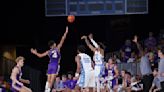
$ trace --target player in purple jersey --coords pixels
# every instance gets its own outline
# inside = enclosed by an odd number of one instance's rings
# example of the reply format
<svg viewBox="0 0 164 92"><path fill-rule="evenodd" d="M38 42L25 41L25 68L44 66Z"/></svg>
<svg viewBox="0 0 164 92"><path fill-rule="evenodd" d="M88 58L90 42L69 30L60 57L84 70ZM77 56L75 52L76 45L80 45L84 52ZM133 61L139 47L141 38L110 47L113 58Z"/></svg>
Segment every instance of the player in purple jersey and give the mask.
<svg viewBox="0 0 164 92"><path fill-rule="evenodd" d="M23 83L29 84L30 82L31 81L27 80L21 78L22 74L21 67L23 67L24 63L24 57L20 56L18 57L17 57L15 61L16 61L17 65L13 68L10 78L12 81L12 89L11 87L12 92L32 92L31 89L28 88L23 85Z"/></svg>
<svg viewBox="0 0 164 92"><path fill-rule="evenodd" d="M75 88L77 82L77 78L72 76L71 72L69 75L68 73L67 86L67 92L75 92L74 88Z"/></svg>
<svg viewBox="0 0 164 92"><path fill-rule="evenodd" d="M108 71L108 74L107 78L109 86L108 84L108 86L109 90L113 89L114 91L115 92L116 88L117 83L118 85L118 80L117 79L119 78L117 78L119 74L118 68L113 59L114 58L109 58L108 61L108 63L106 63L106 67Z"/></svg>
<svg viewBox="0 0 164 92"><path fill-rule="evenodd" d="M54 80L58 74L58 65L60 58L61 54L60 56L60 48L61 48L63 44L65 39L66 39L66 36L68 32L68 27L66 27L66 30L60 41L60 42L57 46L56 43L53 41L49 41L48 45L50 46L50 50L47 51L43 53L38 53L37 50L32 48L31 50L31 54L32 53L40 58L48 55L50 59L50 63L48 65L48 69L47 73L48 77L45 88L45 92L50 92L53 84L54 82Z"/></svg>

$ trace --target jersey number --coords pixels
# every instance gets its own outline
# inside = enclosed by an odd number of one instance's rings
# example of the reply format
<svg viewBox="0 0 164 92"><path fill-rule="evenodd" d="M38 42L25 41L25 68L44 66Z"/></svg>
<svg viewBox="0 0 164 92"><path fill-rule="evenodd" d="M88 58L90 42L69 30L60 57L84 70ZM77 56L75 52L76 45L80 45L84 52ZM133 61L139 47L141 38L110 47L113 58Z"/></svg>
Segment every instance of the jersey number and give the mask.
<svg viewBox="0 0 164 92"><path fill-rule="evenodd" d="M52 56L53 58L57 58L57 53L55 51L51 54L54 54Z"/></svg>

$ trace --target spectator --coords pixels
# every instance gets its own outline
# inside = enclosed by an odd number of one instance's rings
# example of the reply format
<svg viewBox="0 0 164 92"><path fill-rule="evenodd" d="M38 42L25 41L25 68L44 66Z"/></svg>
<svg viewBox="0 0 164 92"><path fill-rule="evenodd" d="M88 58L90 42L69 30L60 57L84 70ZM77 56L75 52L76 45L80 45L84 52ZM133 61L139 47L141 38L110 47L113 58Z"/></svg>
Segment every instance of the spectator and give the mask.
<svg viewBox="0 0 164 92"><path fill-rule="evenodd" d="M140 44L138 42L138 37L136 36L134 36L134 38L133 42L135 42L139 51L139 53L141 56L140 64L140 68L141 74L143 78L143 92L148 92L151 87L152 81L153 81L153 77L151 68L149 60L147 53L147 50L142 48Z"/></svg>
<svg viewBox="0 0 164 92"><path fill-rule="evenodd" d="M155 58L154 53L150 52L149 51L148 56L151 66L152 71L156 68L158 68L158 62Z"/></svg>
<svg viewBox="0 0 164 92"><path fill-rule="evenodd" d="M68 78L66 82L67 84L67 92L72 92L70 91L75 88L73 87L74 85L73 77L71 73L68 73Z"/></svg>
<svg viewBox="0 0 164 92"><path fill-rule="evenodd" d="M140 82L139 80L138 82L136 77L132 77L131 80L131 92L142 92L143 89L141 85L140 86Z"/></svg>
<svg viewBox="0 0 164 92"><path fill-rule="evenodd" d="M149 91L150 92L159 92L161 88L160 83L158 76L158 69L156 67L153 72L154 79L151 87Z"/></svg>
<svg viewBox="0 0 164 92"><path fill-rule="evenodd" d="M121 70L121 75L118 79L118 86L117 91L120 92L126 91L127 84L127 80L126 77L127 79L126 75L127 71L125 70Z"/></svg>
<svg viewBox="0 0 164 92"><path fill-rule="evenodd" d="M115 55L113 57L116 62L117 63L121 63L121 62L117 55L113 54Z"/></svg>
<svg viewBox="0 0 164 92"><path fill-rule="evenodd" d="M149 32L149 36L144 42L145 48L146 48L151 51L153 51L155 48L157 44L156 38L154 37L153 36L153 32Z"/></svg>
<svg viewBox="0 0 164 92"><path fill-rule="evenodd" d="M72 78L74 79L68 80L67 84L68 83L67 85L68 87L69 92L71 90L73 92L75 92L75 87L77 82L77 78L75 77ZM67 90L67 92L68 92L68 91Z"/></svg>
<svg viewBox="0 0 164 92"><path fill-rule="evenodd" d="M136 56L134 52L130 55L132 56L127 60L127 63L131 63L135 62L136 58Z"/></svg>
<svg viewBox="0 0 164 92"><path fill-rule="evenodd" d="M160 81L161 87L161 88L160 92L164 92L164 47L162 45L160 49L159 47L158 54L159 58L160 56L160 61L159 64L158 69L159 73L158 71L158 77Z"/></svg>
<svg viewBox="0 0 164 92"><path fill-rule="evenodd" d="M134 46L133 48L132 44L130 40L126 40L125 43L121 49L121 53L122 59L123 62L127 62L127 61L131 56L132 52L134 52Z"/></svg>
<svg viewBox="0 0 164 92"><path fill-rule="evenodd" d="M69 72L67 76L68 76L68 80L72 80L73 76L71 75L74 73L70 72Z"/></svg>
<svg viewBox="0 0 164 92"><path fill-rule="evenodd" d="M118 85L118 87L117 91L120 92L130 92L130 86L131 80L130 82L131 78L131 73L126 71L127 70L122 70L121 73L122 78L121 85Z"/></svg>
<svg viewBox="0 0 164 92"><path fill-rule="evenodd" d="M64 91L64 90L63 86L62 81L61 82L59 75L58 77L57 75L56 80L54 84L54 87L52 91L53 92L60 92Z"/></svg>
<svg viewBox="0 0 164 92"><path fill-rule="evenodd" d="M67 79L66 75L62 75L62 81L61 79L63 86L63 88L66 89L67 87Z"/></svg>

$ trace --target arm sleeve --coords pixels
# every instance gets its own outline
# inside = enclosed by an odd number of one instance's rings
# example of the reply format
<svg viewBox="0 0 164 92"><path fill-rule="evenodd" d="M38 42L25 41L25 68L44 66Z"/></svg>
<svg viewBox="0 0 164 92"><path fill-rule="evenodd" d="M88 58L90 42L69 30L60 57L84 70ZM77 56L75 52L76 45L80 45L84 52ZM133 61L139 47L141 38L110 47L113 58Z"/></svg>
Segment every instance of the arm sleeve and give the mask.
<svg viewBox="0 0 164 92"><path fill-rule="evenodd" d="M97 48L99 47L97 43L92 39L90 39L93 45Z"/></svg>

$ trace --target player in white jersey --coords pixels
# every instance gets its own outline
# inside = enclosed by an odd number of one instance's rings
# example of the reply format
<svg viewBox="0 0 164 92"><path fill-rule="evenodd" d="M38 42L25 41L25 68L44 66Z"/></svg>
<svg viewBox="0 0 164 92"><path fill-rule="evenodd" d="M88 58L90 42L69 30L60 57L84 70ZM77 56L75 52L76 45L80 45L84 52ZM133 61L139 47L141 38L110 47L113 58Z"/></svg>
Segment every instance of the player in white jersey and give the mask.
<svg viewBox="0 0 164 92"><path fill-rule="evenodd" d="M95 65L94 69L95 73L96 84L97 92L100 92L100 79L104 71L105 66L104 63L104 49L103 50L104 47L103 45L103 48L99 47L101 46L97 44L93 39L93 35L91 34L88 36L90 40L94 46L92 46L89 42L87 38L87 36L82 36L81 39L85 39L85 41L87 45L91 50L92 52L93 50L94 56L93 54L93 58Z"/></svg>
<svg viewBox="0 0 164 92"><path fill-rule="evenodd" d="M93 88L95 87L95 83L94 72L92 65L92 61L90 56L84 53L85 51L85 47L83 45L79 45L81 46L78 46L78 54L75 58L75 60L77 64L77 69L75 75L77 77L79 77L77 84L79 87L83 89L84 88L85 88L85 92L93 92ZM75 91L78 92L80 91Z"/></svg>
<svg viewBox="0 0 164 92"><path fill-rule="evenodd" d="M101 51L95 51L93 58L93 59L95 63L95 68L94 68L96 72L95 71L95 76L99 78L100 78L102 74L101 75L102 71L102 67L105 65L103 65L104 61L104 56L101 56L103 55L99 52Z"/></svg>

